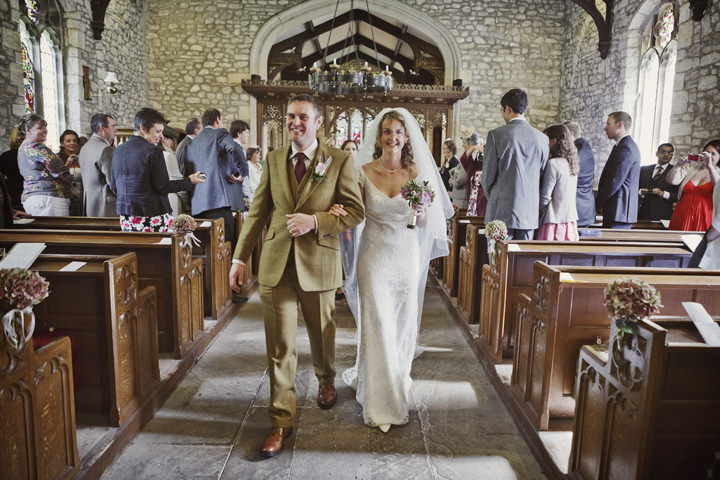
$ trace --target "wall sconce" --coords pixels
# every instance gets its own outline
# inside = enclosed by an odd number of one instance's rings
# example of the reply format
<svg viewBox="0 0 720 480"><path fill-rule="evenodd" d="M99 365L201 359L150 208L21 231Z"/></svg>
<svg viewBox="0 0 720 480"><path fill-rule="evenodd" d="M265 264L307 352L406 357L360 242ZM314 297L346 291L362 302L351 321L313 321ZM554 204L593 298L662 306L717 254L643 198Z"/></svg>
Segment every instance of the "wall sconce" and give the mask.
<svg viewBox="0 0 720 480"><path fill-rule="evenodd" d="M115 72L108 71L106 76L104 80L106 87L107 93L114 94L118 93L118 89L116 85L120 83Z"/></svg>

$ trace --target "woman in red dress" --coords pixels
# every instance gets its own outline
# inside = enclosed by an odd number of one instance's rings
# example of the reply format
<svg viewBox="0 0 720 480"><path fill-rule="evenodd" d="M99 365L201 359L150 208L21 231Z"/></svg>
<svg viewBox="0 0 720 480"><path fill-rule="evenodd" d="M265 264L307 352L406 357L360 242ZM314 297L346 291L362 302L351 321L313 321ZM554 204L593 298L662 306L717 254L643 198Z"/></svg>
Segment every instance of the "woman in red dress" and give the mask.
<svg viewBox="0 0 720 480"><path fill-rule="evenodd" d="M668 173L666 180L671 184L676 185L680 184L678 192L679 200L671 217L669 226L669 230L696 231L706 231L712 223L713 201L713 185L710 179L710 171L698 161L689 159L685 156L679 160L675 166ZM717 165L720 158L720 140L716 139L710 141L705 145L703 150L710 154L712 164Z"/></svg>

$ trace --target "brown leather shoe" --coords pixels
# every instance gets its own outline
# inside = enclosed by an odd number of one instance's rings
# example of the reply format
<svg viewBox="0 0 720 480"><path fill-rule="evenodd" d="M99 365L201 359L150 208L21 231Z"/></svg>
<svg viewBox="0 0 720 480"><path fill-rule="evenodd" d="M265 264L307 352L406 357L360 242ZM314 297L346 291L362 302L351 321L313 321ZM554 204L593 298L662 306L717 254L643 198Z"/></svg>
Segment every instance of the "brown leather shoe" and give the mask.
<svg viewBox="0 0 720 480"><path fill-rule="evenodd" d="M284 447L284 440L290 436L293 431L293 427L272 427L265 440L261 449L261 453L266 457L273 457L280 453Z"/></svg>
<svg viewBox="0 0 720 480"><path fill-rule="evenodd" d="M317 401L320 408L323 409L329 409L336 403L337 399L336 391L334 385L330 384L322 384L322 382L319 386L318 399Z"/></svg>

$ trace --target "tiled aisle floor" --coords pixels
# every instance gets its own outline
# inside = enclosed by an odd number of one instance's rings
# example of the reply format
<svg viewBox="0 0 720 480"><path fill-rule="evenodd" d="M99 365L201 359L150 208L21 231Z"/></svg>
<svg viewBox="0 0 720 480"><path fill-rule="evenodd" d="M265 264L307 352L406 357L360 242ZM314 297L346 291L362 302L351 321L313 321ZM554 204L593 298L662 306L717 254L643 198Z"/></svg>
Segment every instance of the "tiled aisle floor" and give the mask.
<svg viewBox="0 0 720 480"><path fill-rule="evenodd" d="M420 339L424 352L413 363L415 407L409 425L391 428L387 434L363 425L361 410L350 389L343 384L339 374L355 362L355 325L345 302L338 302L337 365L338 404L330 410L321 410L316 406L317 381L313 374L306 331L301 327L298 336L299 357L297 379L298 413L294 432L282 453L271 459L263 459L258 451L269 426L268 416L269 387L266 371L261 307L257 293L219 336L155 417L133 441L105 474L103 479L223 479L433 479L531 479L544 478L538 465L460 331L450 316L435 286L427 288Z"/></svg>

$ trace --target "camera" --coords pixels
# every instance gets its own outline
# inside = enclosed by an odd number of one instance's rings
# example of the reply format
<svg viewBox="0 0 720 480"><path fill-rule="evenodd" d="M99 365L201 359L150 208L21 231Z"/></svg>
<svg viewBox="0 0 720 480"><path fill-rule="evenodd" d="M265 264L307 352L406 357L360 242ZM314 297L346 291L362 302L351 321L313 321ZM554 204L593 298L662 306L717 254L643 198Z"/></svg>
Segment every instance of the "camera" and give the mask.
<svg viewBox="0 0 720 480"><path fill-rule="evenodd" d="M688 160L691 161L699 161L699 155L697 154L688 154L687 157Z"/></svg>

